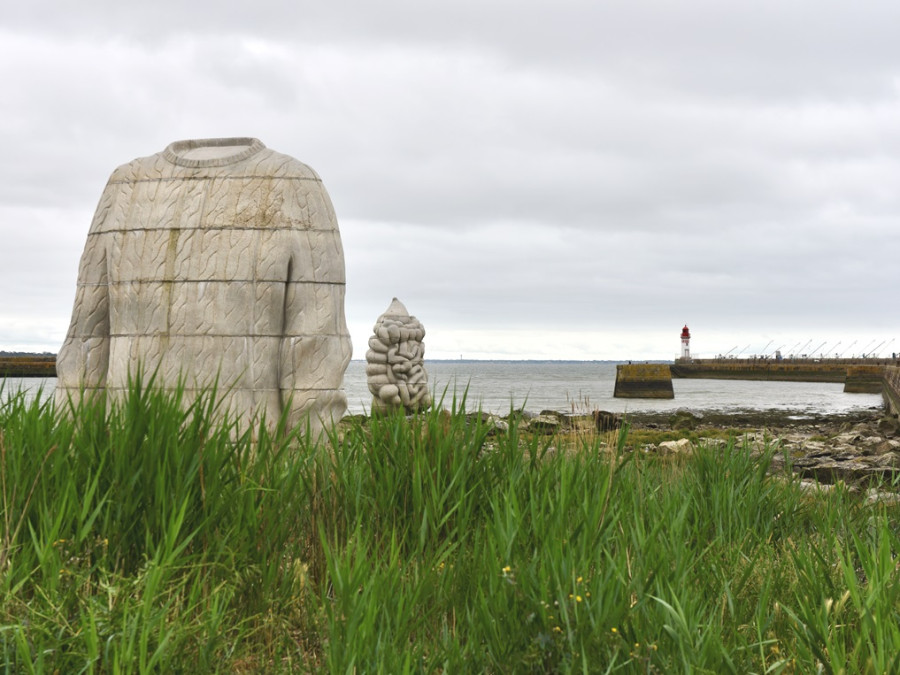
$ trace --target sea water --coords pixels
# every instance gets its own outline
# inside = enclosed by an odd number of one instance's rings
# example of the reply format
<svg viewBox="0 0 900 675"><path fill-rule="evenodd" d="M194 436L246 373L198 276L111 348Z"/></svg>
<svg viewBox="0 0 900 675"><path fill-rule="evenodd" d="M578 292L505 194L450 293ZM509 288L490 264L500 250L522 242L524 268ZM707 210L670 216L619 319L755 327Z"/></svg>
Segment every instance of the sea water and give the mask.
<svg viewBox="0 0 900 675"><path fill-rule="evenodd" d="M674 399L622 399L613 397L617 363L608 361L510 361L432 360L425 363L434 397L449 409L455 396L458 403L464 396L466 410L481 410L503 415L514 409L524 409L536 412L547 409L568 412L586 412L599 409L619 413L634 411L667 411L681 408L727 412L775 410L800 416L856 412L883 406L881 394L844 394L842 383L757 381L698 379L673 379ZM349 364L344 380L344 389L348 399L348 412L352 414L369 412L372 397L367 388L364 361L356 360ZM40 390L43 397L52 394L56 378L9 378L1 395L23 387L32 397Z"/></svg>
<svg viewBox="0 0 900 675"><path fill-rule="evenodd" d="M466 396L466 408L502 414L521 408L531 411L552 410L567 412L587 412L600 409L618 413L633 411L667 411L681 408L729 412L769 410L789 411L798 415L849 413L883 406L881 394L844 394L842 383L831 383L690 379L673 379L674 399L627 399L614 397L617 361L455 361L425 361L435 399L444 399L444 407L450 408L453 396ZM350 412L360 412L369 408L371 397L366 387L365 361L353 361L344 377Z"/></svg>

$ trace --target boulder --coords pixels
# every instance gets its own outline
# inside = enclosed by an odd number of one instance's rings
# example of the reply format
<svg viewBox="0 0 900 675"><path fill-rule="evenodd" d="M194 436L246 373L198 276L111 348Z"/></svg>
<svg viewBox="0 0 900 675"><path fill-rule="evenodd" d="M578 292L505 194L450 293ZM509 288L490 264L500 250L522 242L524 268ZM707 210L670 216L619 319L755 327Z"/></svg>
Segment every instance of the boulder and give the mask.
<svg viewBox="0 0 900 675"><path fill-rule="evenodd" d="M859 454L852 448L842 448L832 451L828 450L797 458L792 463L794 472L805 478L810 478L822 483L833 483L840 481L850 484L868 484L872 482L890 484L900 475L900 453L889 452L883 455L869 456Z"/></svg>
<svg viewBox="0 0 900 675"><path fill-rule="evenodd" d="M679 455L685 455L693 453L693 445L691 441L685 437L681 439L661 442L657 447L659 455L668 455L672 454Z"/></svg>
<svg viewBox="0 0 900 675"><path fill-rule="evenodd" d="M621 427L621 416L611 412L599 410L594 410L592 415L597 431L603 433L616 430Z"/></svg>
<svg viewBox="0 0 900 675"><path fill-rule="evenodd" d="M878 422L876 426L879 433L883 434L885 436L896 436L900 435L900 421L893 417L883 417Z"/></svg>
<svg viewBox="0 0 900 675"><path fill-rule="evenodd" d="M876 488L870 488L866 493L866 503L871 505L876 504L884 504L890 506L894 506L900 504L900 494L881 491Z"/></svg>
<svg viewBox="0 0 900 675"><path fill-rule="evenodd" d="M677 410L674 415L669 418L670 427L674 430L692 430L696 429L703 417L686 410Z"/></svg>
<svg viewBox="0 0 900 675"><path fill-rule="evenodd" d="M895 452L900 450L900 440L894 439L884 439L872 447L873 453L877 455L881 455Z"/></svg>
<svg viewBox="0 0 900 675"><path fill-rule="evenodd" d="M505 420L495 415L482 411L472 412L466 414L467 424L472 425L479 423L488 429L491 434L502 433L509 431L509 423Z"/></svg>
<svg viewBox="0 0 900 675"><path fill-rule="evenodd" d="M536 433L552 434L556 433L560 430L561 426L560 420L558 415L542 415L531 418L527 423L527 430Z"/></svg>

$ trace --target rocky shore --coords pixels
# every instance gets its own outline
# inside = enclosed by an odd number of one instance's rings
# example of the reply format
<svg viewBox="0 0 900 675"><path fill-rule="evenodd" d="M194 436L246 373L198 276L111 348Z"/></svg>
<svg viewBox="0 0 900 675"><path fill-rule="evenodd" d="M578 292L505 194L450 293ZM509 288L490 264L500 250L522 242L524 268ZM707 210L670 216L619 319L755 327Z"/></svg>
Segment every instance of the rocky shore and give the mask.
<svg viewBox="0 0 900 675"><path fill-rule="evenodd" d="M864 494L869 501L887 501L900 504L900 421L879 407L859 412L830 415L812 415L796 411L774 410L750 410L733 412L680 410L674 413L630 413L625 420L630 428L628 450L664 455L692 453L697 443L725 446L731 437L749 442L754 452L761 454L767 448L776 448L770 470L775 475L791 471L798 476L804 489L811 491L827 491L842 483L849 491ZM548 410L534 415L522 411L520 427L533 433L560 433L590 430L609 431L622 422L622 417L609 413L596 412L591 415L572 415ZM490 418L499 430L509 424L506 419Z"/></svg>
<svg viewBox="0 0 900 675"><path fill-rule="evenodd" d="M777 449L772 462L771 473L781 473L788 469L801 478L801 483L806 490L826 491L841 483L853 492L864 492L870 501L900 502L897 494L900 490L900 420L885 414L884 410L876 408L853 414L810 416L778 411L756 411L726 415L719 413L692 414L684 413L663 420L661 416L637 416L631 421L637 427L657 428L662 425L690 427L694 429L711 428L745 429L744 435L757 453L774 445Z"/></svg>
<svg viewBox="0 0 900 675"><path fill-rule="evenodd" d="M858 412L818 416L791 410L697 411L679 410L675 412L630 413L626 416L600 411L587 414L574 414L548 410L537 413L521 410L504 417L483 413L468 413L473 420L480 415L484 423L498 432L508 431L511 417L515 417L521 432L558 437L553 443L554 450L576 445L575 437L585 434L606 434L608 439L601 446L615 446L615 430L627 422L630 428L625 451L664 455L688 455L700 444L725 447L733 440L737 443L748 442L753 452L760 455L767 450L775 450L770 467L770 474L784 476L789 471L799 477L802 488L811 492L826 492L840 485L851 492L863 495L867 500L900 504L900 420L877 407ZM353 416L360 421L366 416Z"/></svg>

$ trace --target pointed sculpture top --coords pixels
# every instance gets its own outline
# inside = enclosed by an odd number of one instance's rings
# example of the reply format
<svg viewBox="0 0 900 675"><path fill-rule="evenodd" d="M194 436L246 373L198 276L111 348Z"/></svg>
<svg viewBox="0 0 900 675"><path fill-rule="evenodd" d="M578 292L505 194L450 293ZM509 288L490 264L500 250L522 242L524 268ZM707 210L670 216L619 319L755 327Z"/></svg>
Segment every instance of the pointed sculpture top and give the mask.
<svg viewBox="0 0 900 675"><path fill-rule="evenodd" d="M407 309L404 304L395 297L394 297L387 310L382 314L382 318L387 317L408 317L410 316Z"/></svg>

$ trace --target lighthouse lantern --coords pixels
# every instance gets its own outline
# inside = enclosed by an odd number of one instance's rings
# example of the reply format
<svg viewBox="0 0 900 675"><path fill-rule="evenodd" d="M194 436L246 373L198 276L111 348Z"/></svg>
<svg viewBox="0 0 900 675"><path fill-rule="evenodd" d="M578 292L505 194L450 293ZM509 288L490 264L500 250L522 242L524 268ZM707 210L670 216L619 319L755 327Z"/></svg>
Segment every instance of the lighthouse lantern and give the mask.
<svg viewBox="0 0 900 675"><path fill-rule="evenodd" d="M690 334L688 326L685 324L681 333L681 359L690 360L690 347L689 349Z"/></svg>

